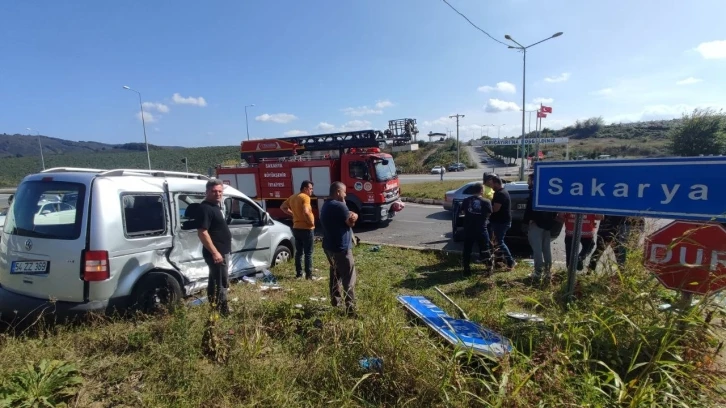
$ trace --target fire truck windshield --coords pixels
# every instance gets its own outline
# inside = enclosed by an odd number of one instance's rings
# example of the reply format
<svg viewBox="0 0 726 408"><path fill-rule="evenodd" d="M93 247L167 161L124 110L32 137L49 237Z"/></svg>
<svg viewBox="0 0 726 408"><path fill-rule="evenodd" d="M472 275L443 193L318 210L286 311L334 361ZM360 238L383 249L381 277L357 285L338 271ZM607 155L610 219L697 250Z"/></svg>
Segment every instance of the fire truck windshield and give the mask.
<svg viewBox="0 0 726 408"><path fill-rule="evenodd" d="M387 161L387 164L380 160L375 160L375 172L377 181L386 181L391 180L397 178L396 167L393 158L388 158L384 159Z"/></svg>

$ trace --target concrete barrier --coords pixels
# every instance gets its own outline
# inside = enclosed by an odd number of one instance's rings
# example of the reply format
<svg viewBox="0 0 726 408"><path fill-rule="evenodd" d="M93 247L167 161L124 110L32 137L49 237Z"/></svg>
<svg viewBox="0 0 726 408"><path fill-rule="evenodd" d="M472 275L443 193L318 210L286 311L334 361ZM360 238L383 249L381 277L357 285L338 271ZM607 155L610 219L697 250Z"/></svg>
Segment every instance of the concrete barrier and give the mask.
<svg viewBox="0 0 726 408"><path fill-rule="evenodd" d="M423 198L417 198L401 197L401 201L421 204L436 205L442 205L444 204L444 200L427 199Z"/></svg>

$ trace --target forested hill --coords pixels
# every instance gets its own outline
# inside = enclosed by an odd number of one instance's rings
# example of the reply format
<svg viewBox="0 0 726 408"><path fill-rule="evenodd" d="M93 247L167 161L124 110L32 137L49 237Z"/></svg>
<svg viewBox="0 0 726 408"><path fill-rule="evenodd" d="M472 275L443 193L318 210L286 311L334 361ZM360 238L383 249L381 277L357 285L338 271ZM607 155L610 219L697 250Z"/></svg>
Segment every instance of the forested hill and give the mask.
<svg viewBox="0 0 726 408"><path fill-rule="evenodd" d="M681 124L682 119L652 121L625 123L614 123L606 125L601 117L575 122L575 124L558 130L551 130L546 127L547 119L543 119L543 126L542 137L568 137L572 139L605 138L609 138L631 140L636 140L640 138L647 138L651 140L662 139L666 139L669 131L673 128ZM533 132L527 137L534 136Z"/></svg>
<svg viewBox="0 0 726 408"><path fill-rule="evenodd" d="M91 141L73 141L40 135L44 155L76 153L115 152L145 151L145 145L141 143L109 144ZM39 148L38 137L35 135L8 134L4 133L0 135L0 158L13 157L39 156ZM150 145L150 150L169 149L177 149L180 147L170 146L165 147L161 146Z"/></svg>

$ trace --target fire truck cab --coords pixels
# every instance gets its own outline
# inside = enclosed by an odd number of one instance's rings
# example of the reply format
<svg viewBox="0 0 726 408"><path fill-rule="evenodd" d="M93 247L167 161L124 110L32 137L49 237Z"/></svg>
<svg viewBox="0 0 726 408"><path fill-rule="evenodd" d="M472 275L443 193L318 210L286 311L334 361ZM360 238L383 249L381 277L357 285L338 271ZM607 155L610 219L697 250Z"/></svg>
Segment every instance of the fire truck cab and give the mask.
<svg viewBox="0 0 726 408"><path fill-rule="evenodd" d="M395 213L404 208L400 198L400 187L393 156L380 150L382 145L401 145L410 141L410 135L398 135L389 130L384 132L369 130L285 138L244 141L241 145L242 164L232 166L217 166L217 177L257 201L274 219L283 220L290 217L279 209L285 199L298 192L302 182L306 179L314 183L314 189L311 201L314 212L318 220L318 210L329 197L329 187L332 182L339 181L346 185L346 203L349 209L359 214L359 223L385 224L393 218ZM412 125L408 128L415 129L415 119L405 119Z"/></svg>

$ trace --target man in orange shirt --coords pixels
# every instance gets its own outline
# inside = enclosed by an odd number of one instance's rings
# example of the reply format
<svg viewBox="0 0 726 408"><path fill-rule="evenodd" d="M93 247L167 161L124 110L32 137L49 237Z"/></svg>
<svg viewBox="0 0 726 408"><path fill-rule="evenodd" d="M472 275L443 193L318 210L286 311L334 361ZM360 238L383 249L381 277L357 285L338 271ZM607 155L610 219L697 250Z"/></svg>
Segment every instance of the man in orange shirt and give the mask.
<svg viewBox="0 0 726 408"><path fill-rule="evenodd" d="M295 258L296 278L302 278L302 258L304 253L305 259L305 278L309 280L313 280L312 269L312 260L314 241L315 220L312 212L311 201L310 197L313 193L313 182L306 180L301 183L300 192L288 198L282 205L280 210L293 217L293 227L292 229L296 247Z"/></svg>

